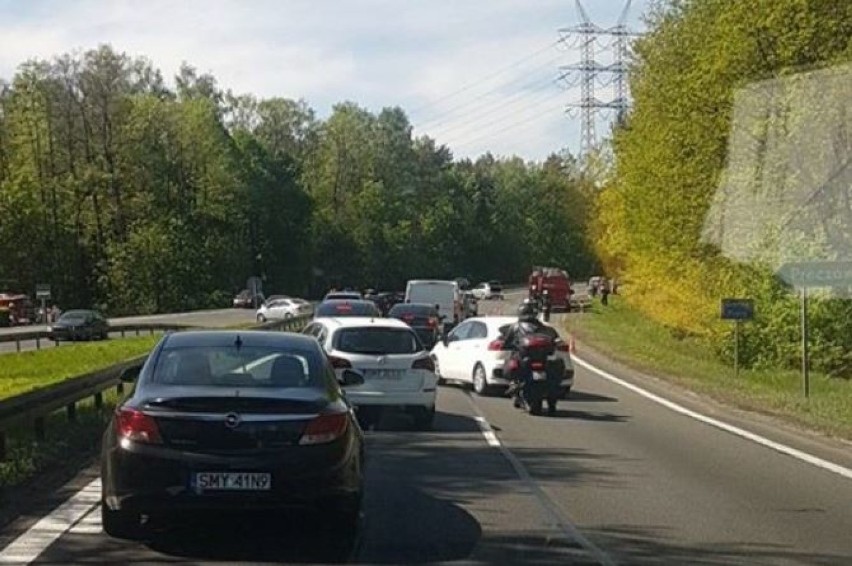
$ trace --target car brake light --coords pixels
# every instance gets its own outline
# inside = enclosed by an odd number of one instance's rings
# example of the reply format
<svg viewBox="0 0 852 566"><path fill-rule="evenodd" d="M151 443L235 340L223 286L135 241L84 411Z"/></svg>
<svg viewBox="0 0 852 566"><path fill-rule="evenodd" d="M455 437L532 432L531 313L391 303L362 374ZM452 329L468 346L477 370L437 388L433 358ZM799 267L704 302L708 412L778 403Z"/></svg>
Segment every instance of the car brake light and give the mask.
<svg viewBox="0 0 852 566"><path fill-rule="evenodd" d="M542 370L545 368L545 364L543 362L539 361L534 361L532 362L531 363L531 368L534 370Z"/></svg>
<svg viewBox="0 0 852 566"><path fill-rule="evenodd" d="M346 359L333 356L329 356L329 360L331 364L334 369L348 369L352 368L351 363Z"/></svg>
<svg viewBox="0 0 852 566"><path fill-rule="evenodd" d="M309 422L306 427L299 441L299 445L312 445L329 443L343 436L348 426L348 418L346 413L321 414Z"/></svg>
<svg viewBox="0 0 852 566"><path fill-rule="evenodd" d="M402 319L407 322L413 321L415 319L415 315L411 313L407 313L402 316Z"/></svg>
<svg viewBox="0 0 852 566"><path fill-rule="evenodd" d="M500 351L503 349L504 343L501 339L497 339L492 341L488 344L488 350L491 351Z"/></svg>
<svg viewBox="0 0 852 566"><path fill-rule="evenodd" d="M115 422L118 434L121 438L137 442L151 444L161 444L162 441L156 421L150 416L136 409L130 408L121 408L116 411Z"/></svg>
<svg viewBox="0 0 852 566"><path fill-rule="evenodd" d="M427 370L431 372L435 372L435 365L433 360L429 356L424 358L420 358L414 361L412 365L412 369L420 369Z"/></svg>

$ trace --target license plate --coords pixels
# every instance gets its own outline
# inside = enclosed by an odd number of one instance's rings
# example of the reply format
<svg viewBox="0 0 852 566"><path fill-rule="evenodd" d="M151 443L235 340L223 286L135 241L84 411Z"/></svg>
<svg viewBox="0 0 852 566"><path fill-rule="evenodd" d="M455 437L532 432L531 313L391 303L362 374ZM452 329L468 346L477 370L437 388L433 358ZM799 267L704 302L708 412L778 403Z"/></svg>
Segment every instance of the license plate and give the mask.
<svg viewBox="0 0 852 566"><path fill-rule="evenodd" d="M196 492L213 491L267 491L271 490L271 473L224 472L201 472L194 474L193 485Z"/></svg>
<svg viewBox="0 0 852 566"><path fill-rule="evenodd" d="M401 370L367 370L365 377L369 379L384 380L400 380L405 372Z"/></svg>
<svg viewBox="0 0 852 566"><path fill-rule="evenodd" d="M547 379L547 377L546 372L533 372L533 380L536 381L543 381Z"/></svg>

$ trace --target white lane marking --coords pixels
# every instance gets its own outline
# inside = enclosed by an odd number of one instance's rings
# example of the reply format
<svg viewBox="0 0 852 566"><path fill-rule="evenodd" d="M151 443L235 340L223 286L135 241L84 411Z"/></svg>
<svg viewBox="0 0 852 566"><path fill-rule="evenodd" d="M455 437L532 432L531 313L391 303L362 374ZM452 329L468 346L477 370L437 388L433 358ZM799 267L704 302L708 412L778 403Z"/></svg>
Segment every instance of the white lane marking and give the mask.
<svg viewBox="0 0 852 566"><path fill-rule="evenodd" d="M496 447L500 447L501 443L487 421L481 416L476 416L475 419L479 425L482 433L486 440L489 446Z"/></svg>
<svg viewBox="0 0 852 566"><path fill-rule="evenodd" d="M90 483L40 520L24 533L17 538L0 552L0 564L15 564L19 565L30 564L35 560L54 542L67 532L92 510L101 500L101 484L99 478Z"/></svg>
<svg viewBox="0 0 852 566"><path fill-rule="evenodd" d="M101 510L99 505L92 508L85 517L75 524L71 528L68 532L70 534L99 534L103 532L102 525Z"/></svg>
<svg viewBox="0 0 852 566"><path fill-rule="evenodd" d="M637 386L600 369L572 354L575 363L597 374L601 377L636 393L675 412L694 419L714 427L815 466L839 475L848 479L852 479L852 469L842 466L772 440L689 409Z"/></svg>
<svg viewBox="0 0 852 566"><path fill-rule="evenodd" d="M468 400L476 414L474 418L478 424L484 437L489 445L497 448L510 464L519 478L532 493L552 525L570 540L574 541L590 554L601 566L615 566L617 563L579 531L575 525L565 516L561 510L546 494L528 472L521 462L514 455L499 439L475 402L467 395Z"/></svg>

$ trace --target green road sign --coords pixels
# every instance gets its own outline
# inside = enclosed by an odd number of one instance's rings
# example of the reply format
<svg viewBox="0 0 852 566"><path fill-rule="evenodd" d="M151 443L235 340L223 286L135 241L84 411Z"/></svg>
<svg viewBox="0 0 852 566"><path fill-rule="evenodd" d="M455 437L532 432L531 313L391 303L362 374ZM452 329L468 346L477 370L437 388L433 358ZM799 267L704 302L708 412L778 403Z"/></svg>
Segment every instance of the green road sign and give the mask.
<svg viewBox="0 0 852 566"><path fill-rule="evenodd" d="M794 262L785 264L777 271L777 275L789 284L798 287L824 287L847 286L852 285L852 261L812 261L810 262Z"/></svg>

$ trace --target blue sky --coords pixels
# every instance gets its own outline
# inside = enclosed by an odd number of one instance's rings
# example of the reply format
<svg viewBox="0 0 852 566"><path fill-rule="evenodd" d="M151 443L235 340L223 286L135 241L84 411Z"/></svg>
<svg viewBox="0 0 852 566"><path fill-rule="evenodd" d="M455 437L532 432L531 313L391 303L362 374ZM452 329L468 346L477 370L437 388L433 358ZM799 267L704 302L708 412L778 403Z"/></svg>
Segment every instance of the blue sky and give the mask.
<svg viewBox="0 0 852 566"><path fill-rule="evenodd" d="M558 29L578 22L572 0L76 0L0 0L0 76L9 79L21 62L108 43L129 54L146 56L170 78L183 60L217 77L223 87L264 97L281 96L306 99L323 117L337 101L352 100L372 110L397 104L407 110L417 133L425 133L450 146L456 156L473 156L488 150L500 155L514 154L537 160L562 147L579 150L579 120L564 113L564 105L578 97L578 92L555 84L559 66L577 61L580 52L557 46ZM583 0L589 18L605 28L615 24L625 0ZM634 0L628 23L641 30L640 16L648 0Z"/></svg>

